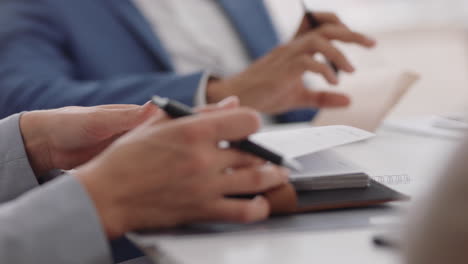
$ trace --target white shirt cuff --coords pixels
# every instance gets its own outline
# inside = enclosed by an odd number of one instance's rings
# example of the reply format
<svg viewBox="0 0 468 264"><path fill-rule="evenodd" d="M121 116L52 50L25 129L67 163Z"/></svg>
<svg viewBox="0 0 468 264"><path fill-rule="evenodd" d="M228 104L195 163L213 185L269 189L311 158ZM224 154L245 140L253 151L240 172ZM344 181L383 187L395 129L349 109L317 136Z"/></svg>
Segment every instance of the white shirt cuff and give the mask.
<svg viewBox="0 0 468 264"><path fill-rule="evenodd" d="M207 89L208 81L213 77L217 77L210 71L205 71L199 83L196 94L195 95L194 102L194 106L197 107L203 106L207 105Z"/></svg>

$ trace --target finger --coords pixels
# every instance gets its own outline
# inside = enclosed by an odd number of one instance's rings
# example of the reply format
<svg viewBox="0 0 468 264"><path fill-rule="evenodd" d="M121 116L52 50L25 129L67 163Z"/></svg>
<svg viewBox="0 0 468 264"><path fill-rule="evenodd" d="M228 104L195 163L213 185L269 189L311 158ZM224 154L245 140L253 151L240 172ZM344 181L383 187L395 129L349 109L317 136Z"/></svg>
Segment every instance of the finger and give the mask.
<svg viewBox="0 0 468 264"><path fill-rule="evenodd" d="M258 196L251 200L231 199L225 198L212 202L205 211L206 212L202 220L209 221L235 222L242 223L248 223L260 221L265 219L269 216L270 210L270 206L268 202L263 196Z"/></svg>
<svg viewBox="0 0 468 264"><path fill-rule="evenodd" d="M334 13L326 12L315 12L314 11L313 16L321 25L331 24L332 25L339 26L347 28L347 26L341 22L341 21ZM313 28L310 21L306 14L303 18L303 19L295 35L295 39L296 38L309 31L317 28Z"/></svg>
<svg viewBox="0 0 468 264"><path fill-rule="evenodd" d="M153 126L173 120L172 119L165 111L158 111L157 113L153 114L151 118L150 118L144 123L148 126Z"/></svg>
<svg viewBox="0 0 468 264"><path fill-rule="evenodd" d="M324 55L328 59L336 64L338 67L340 69L347 72L353 72L354 68L342 52L332 45L332 43L319 34L315 32L310 32L300 39L297 44L296 50L301 56L305 53L314 54L318 52Z"/></svg>
<svg viewBox="0 0 468 264"><path fill-rule="evenodd" d="M104 109L113 110L117 110L128 109L141 107L142 106L131 104L111 104L109 105L102 105L96 106L93 108Z"/></svg>
<svg viewBox="0 0 468 264"><path fill-rule="evenodd" d="M329 12L314 12L314 15L317 20L322 24L326 24L345 25L335 13Z"/></svg>
<svg viewBox="0 0 468 264"><path fill-rule="evenodd" d="M219 184L218 189L223 191L223 194L228 195L250 194L261 193L273 188L289 182L289 170L269 164L265 165L245 168L236 170L223 176L218 178Z"/></svg>
<svg viewBox="0 0 468 264"><path fill-rule="evenodd" d="M335 85L338 84L338 79L336 74L331 67L327 64L316 61L312 56L308 55L304 55L301 57L299 57L300 62L303 68L302 70L306 70L317 73L321 74L328 82Z"/></svg>
<svg viewBox="0 0 468 264"><path fill-rule="evenodd" d="M111 105L96 107L92 113L93 117L90 120L89 126L93 128L98 134L104 134L113 135L128 131L143 123L159 112L158 108L148 102L142 106L131 106L125 105L121 106L115 105Z"/></svg>
<svg viewBox="0 0 468 264"><path fill-rule="evenodd" d="M221 149L212 154L212 159L210 162L210 170L214 171L217 173L223 173L227 172L231 173L233 169L249 167L254 166L259 166L265 163L265 161L250 154L233 149Z"/></svg>
<svg viewBox="0 0 468 264"><path fill-rule="evenodd" d="M218 152L216 156L216 163L219 167L220 171L222 171L228 168L234 169L255 166L259 166L266 163L266 161L249 153L234 149L223 149Z"/></svg>
<svg viewBox="0 0 468 264"><path fill-rule="evenodd" d="M345 94L323 91L316 91L304 90L304 91L301 97L302 99L302 107L317 107L321 108L330 107L345 107L349 105L351 101L349 97Z"/></svg>
<svg viewBox="0 0 468 264"><path fill-rule="evenodd" d="M321 27L316 31L326 38L330 40L337 40L342 41L348 43L355 43L367 47L371 47L375 46L376 42L375 40L363 34L356 32L354 32L344 27L332 25L325 25Z"/></svg>
<svg viewBox="0 0 468 264"><path fill-rule="evenodd" d="M224 140L232 141L244 139L258 130L260 125L259 115L254 111L247 108L239 108L237 109L207 113L202 115L196 115L182 119L177 123L183 125L180 128L191 141L196 142L210 142L210 144Z"/></svg>
<svg viewBox="0 0 468 264"><path fill-rule="evenodd" d="M209 105L202 107L196 108L195 112L204 113L212 112L216 111L233 109L239 107L240 103L239 98L236 96L231 96L224 99L218 103L217 104Z"/></svg>

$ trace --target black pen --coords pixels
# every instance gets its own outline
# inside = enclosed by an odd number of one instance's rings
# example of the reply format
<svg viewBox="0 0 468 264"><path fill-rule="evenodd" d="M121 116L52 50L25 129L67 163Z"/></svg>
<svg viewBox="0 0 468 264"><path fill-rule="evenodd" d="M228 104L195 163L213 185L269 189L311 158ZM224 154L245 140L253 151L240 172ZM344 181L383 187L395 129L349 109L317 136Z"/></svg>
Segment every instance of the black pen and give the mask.
<svg viewBox="0 0 468 264"><path fill-rule="evenodd" d="M380 234L381 235L376 235L372 237L372 241L374 244L376 246L384 248L393 249L400 249L400 241L398 241L398 238L390 236L389 234L384 235Z"/></svg>
<svg viewBox="0 0 468 264"><path fill-rule="evenodd" d="M305 0L301 0L302 4L305 14L305 16L311 29L315 29L321 26L321 22L315 17L312 11L310 11L304 1ZM328 60L327 61L327 62L331 68L332 68L335 73L335 74L339 74L339 69L335 63Z"/></svg>
<svg viewBox="0 0 468 264"><path fill-rule="evenodd" d="M278 165L286 167L296 171L300 171L303 167L298 162L292 159L288 159L265 148L247 139L230 143L229 146L249 153L268 161ZM164 111L173 118L176 118L188 116L195 114L191 108L179 102L157 96L152 96L152 102Z"/></svg>

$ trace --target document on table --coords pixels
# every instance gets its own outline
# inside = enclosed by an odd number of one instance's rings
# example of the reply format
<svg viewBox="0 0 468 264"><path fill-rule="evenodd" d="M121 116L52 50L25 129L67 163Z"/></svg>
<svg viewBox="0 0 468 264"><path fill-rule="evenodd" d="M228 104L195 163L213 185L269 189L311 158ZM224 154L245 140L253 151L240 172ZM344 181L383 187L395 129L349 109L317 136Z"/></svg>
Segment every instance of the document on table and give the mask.
<svg viewBox="0 0 468 264"><path fill-rule="evenodd" d="M312 127L267 132L263 132L252 135L250 139L255 142L288 157L293 158L317 152L339 146L368 139L374 137L375 134L356 128L348 126L335 126L313 127Z"/></svg>
<svg viewBox="0 0 468 264"><path fill-rule="evenodd" d="M348 188L360 188L367 187L370 182L369 176L358 166L332 150L326 150L316 153L309 154L295 158L303 166L303 170L300 172L291 173L291 182L294 186L296 190L322 190Z"/></svg>
<svg viewBox="0 0 468 264"><path fill-rule="evenodd" d="M415 117L404 119L392 119L384 121L384 127L387 129L399 131L406 133L411 133L416 135L425 136L429 136L460 140L464 139L466 135L468 129L467 125L460 122L456 127L452 124L453 122L446 118L439 116L432 115L430 116L425 116Z"/></svg>
<svg viewBox="0 0 468 264"><path fill-rule="evenodd" d="M342 90L350 96L352 103L349 107L333 109L324 109L320 111L313 121L313 125L321 126L338 125L346 125L364 129L368 131L375 131L380 125L390 111L399 103L402 98L419 78L418 74L412 72L402 71L380 70L378 71L366 72L360 76L348 77L341 81L343 89Z"/></svg>

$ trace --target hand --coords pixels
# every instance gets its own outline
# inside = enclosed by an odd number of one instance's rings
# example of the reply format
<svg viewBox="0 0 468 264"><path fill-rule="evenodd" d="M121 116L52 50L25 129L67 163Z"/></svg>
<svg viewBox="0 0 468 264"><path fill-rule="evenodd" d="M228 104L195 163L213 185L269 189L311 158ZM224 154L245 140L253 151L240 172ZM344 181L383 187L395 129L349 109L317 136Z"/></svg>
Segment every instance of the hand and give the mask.
<svg viewBox="0 0 468 264"><path fill-rule="evenodd" d="M52 169L72 169L92 159L116 139L128 131L139 125L158 112L157 108L149 103L143 106L131 105L112 105L93 107L68 107L55 110L29 112L22 115L20 125L23 137L30 162L37 176L40 176Z"/></svg>
<svg viewBox="0 0 468 264"><path fill-rule="evenodd" d="M331 84L338 84L337 77L331 68L325 63L320 62L314 59L313 55L320 53L337 65L340 70L347 72L353 72L354 68L343 53L331 44L333 40L359 44L368 47L373 46L376 42L360 34L352 32L333 15L318 12L315 16L325 24L315 30L299 30L297 37L288 43L277 48L251 65L248 69L241 73L229 78L218 80L212 80L207 87L207 98L209 102L216 102L230 95L238 96L242 105L252 107L259 111L270 114L275 114L299 108L316 107L338 107L347 106L350 102L347 96L338 93L308 90L304 85L302 79L303 74L308 71L319 73Z"/></svg>
<svg viewBox="0 0 468 264"><path fill-rule="evenodd" d="M314 12L313 14L316 19L321 23L320 27L316 29L312 29L306 16L304 16L295 35L295 38L298 38L307 33L313 30L318 32L322 34L325 38L330 39L334 39L349 43L355 43L365 47L372 47L376 45L376 41L370 37L358 32L353 31L345 24L344 24L336 14L328 12Z"/></svg>
<svg viewBox="0 0 468 264"><path fill-rule="evenodd" d="M247 137L258 129L259 123L258 117L254 112L244 109L235 109L208 113L170 121L156 117L122 137L95 159L78 169L75 174L88 191L95 204L106 232L111 239L126 232L137 229L172 227L190 222L209 221L249 222L265 219L269 214L269 206L265 198L259 196L252 200L225 198L229 195L259 193L280 185L288 181L287 171L272 165L266 165L259 159L232 149L219 149L218 142L224 140L239 140Z"/></svg>

